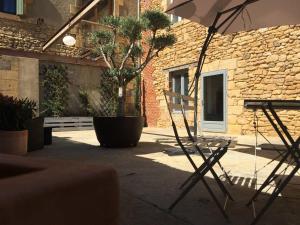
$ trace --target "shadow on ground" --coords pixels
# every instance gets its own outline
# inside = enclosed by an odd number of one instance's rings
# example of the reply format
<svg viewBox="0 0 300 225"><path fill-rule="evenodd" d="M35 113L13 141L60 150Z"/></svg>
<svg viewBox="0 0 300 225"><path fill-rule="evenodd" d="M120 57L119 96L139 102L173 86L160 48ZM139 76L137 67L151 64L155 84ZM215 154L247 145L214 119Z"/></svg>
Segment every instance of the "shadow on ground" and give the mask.
<svg viewBox="0 0 300 225"><path fill-rule="evenodd" d="M227 211L231 219L229 222L225 220L208 194L201 182L182 200L171 213L167 209L180 192L178 188L183 181L191 174L191 169L187 162L181 170L180 164L186 159L182 156L177 156L171 157L161 152L166 148L174 146L167 143L153 142L142 141L136 148L126 149L112 149L102 148L93 141L76 141L70 136L64 137L55 137L51 146L46 146L43 150L30 153L28 157L40 157L57 159L74 160L85 162L110 164L117 169L120 178L121 194L121 225L219 225L226 224L239 225L250 224L252 218L252 210L245 206L247 201L254 193L254 186L248 178L232 174L232 178L237 180L236 185L232 186L226 183L226 186L235 198L235 202L229 202ZM299 224L300 216L297 212L300 200L293 198L288 198L280 197L266 214L259 224L266 225L294 225ZM213 179L206 177L207 181L221 201L225 200ZM256 207L261 207L267 195L257 201ZM298 192L300 189L293 187L287 192Z"/></svg>

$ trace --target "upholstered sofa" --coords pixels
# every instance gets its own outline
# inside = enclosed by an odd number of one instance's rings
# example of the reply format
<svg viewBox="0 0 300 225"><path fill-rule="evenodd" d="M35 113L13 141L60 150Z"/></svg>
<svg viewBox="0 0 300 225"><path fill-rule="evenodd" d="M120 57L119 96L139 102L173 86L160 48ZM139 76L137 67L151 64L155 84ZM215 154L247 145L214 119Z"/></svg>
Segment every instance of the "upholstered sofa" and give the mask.
<svg viewBox="0 0 300 225"><path fill-rule="evenodd" d="M91 165L80 163L39 159L34 159L26 157L6 155L0 154L0 224L3 225L118 225L119 217L119 190L117 174L115 170L109 166L101 165Z"/></svg>

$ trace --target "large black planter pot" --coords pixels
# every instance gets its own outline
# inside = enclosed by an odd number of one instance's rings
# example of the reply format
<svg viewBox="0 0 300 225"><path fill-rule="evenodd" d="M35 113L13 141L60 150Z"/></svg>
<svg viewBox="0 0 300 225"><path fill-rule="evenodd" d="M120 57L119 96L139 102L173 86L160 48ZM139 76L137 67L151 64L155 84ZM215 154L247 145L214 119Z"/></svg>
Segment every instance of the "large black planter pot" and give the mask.
<svg viewBox="0 0 300 225"><path fill-rule="evenodd" d="M26 121L25 125L28 130L28 151L32 151L42 149L44 146L44 117L38 117L31 120Z"/></svg>
<svg viewBox="0 0 300 225"><path fill-rule="evenodd" d="M102 147L116 148L125 147L132 147L136 146L140 138L142 131L144 123L144 117L139 117L131 116L129 117L94 117L93 119L95 131L99 142Z"/></svg>

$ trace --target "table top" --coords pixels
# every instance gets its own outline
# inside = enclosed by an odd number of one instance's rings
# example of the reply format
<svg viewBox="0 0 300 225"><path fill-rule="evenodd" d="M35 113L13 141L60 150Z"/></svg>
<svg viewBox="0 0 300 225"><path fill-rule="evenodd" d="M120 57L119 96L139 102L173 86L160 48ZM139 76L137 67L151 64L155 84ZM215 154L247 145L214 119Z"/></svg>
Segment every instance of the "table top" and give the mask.
<svg viewBox="0 0 300 225"><path fill-rule="evenodd" d="M300 110L300 100L273 100L255 99L248 99L244 100L244 107L247 108L255 109L262 108L271 107L274 109L285 109L296 110Z"/></svg>

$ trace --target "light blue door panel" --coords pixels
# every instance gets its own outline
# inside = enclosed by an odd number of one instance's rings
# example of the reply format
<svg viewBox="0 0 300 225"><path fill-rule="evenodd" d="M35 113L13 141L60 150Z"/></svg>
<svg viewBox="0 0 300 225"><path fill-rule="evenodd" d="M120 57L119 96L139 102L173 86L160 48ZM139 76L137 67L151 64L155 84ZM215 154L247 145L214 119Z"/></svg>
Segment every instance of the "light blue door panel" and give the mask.
<svg viewBox="0 0 300 225"><path fill-rule="evenodd" d="M202 74L201 86L202 90L201 91L201 101L202 105L201 116L201 127L200 125L202 131L221 132L226 132L227 126L227 70L222 70L220 71L216 71Z"/></svg>

